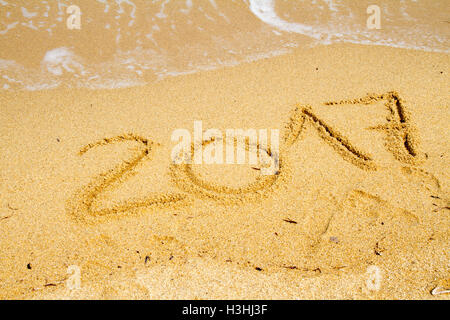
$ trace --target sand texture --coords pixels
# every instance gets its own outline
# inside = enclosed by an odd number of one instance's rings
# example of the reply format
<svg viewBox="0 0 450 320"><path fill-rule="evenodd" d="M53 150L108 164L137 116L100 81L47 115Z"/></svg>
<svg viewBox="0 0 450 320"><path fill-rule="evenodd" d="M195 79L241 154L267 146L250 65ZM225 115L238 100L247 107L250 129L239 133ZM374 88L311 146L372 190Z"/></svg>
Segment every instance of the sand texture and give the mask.
<svg viewBox="0 0 450 320"><path fill-rule="evenodd" d="M263 299L449 299L450 279L450 152L449 71L448 55L400 49L353 45L333 45L307 49L297 49L291 54L225 68L170 78L140 87L113 90L61 89L42 91L5 91L0 94L1 171L0 184L0 299L69 298L208 299L212 298ZM202 120L204 128L280 129L280 161L278 174L265 176L249 165L176 165L171 163L172 131L182 127L192 132L194 120ZM81 271L81 288L69 289L68 266L77 266Z"/></svg>

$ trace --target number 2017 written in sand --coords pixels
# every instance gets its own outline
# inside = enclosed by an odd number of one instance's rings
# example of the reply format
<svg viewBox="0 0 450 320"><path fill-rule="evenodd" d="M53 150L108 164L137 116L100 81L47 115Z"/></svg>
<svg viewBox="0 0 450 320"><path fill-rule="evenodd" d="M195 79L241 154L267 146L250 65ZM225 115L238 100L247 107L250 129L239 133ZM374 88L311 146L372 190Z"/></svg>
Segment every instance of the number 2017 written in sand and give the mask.
<svg viewBox="0 0 450 320"><path fill-rule="evenodd" d="M376 170L377 166L371 156L360 150L345 137L318 117L309 106L298 105L291 113L282 137L282 147L280 151L279 168L277 174L265 176L261 175L257 176L253 182L240 187L232 187L205 181L194 172L191 164L170 164L170 171L173 182L181 192L162 193L149 195L140 199L128 200L117 203L110 207L101 209L94 209L94 204L99 195L121 184L132 175L135 168L144 161L150 159L154 143L148 139L132 134L127 134L110 138L106 138L98 142L89 144L81 149L79 153L81 156L93 148L112 144L130 142L138 143L140 147L139 152L134 155L132 159L125 161L94 178L90 183L79 190L68 202L67 208L69 213L75 217L82 220L120 214L144 207L154 207L158 208L189 203L190 195L206 198L229 203L246 199L256 199L267 195L283 182L288 171L281 155L288 152L295 142L301 138L301 133L306 130L308 124L316 131L320 138L327 142L343 159L364 170ZM393 154L396 160L409 165L415 165L420 162L414 130L408 113L402 100L396 92L389 92L381 95L368 95L363 98L333 102L326 102L325 106L332 106L354 104L370 106L379 101L383 101L388 113L384 124L371 128L384 132L386 148Z"/></svg>

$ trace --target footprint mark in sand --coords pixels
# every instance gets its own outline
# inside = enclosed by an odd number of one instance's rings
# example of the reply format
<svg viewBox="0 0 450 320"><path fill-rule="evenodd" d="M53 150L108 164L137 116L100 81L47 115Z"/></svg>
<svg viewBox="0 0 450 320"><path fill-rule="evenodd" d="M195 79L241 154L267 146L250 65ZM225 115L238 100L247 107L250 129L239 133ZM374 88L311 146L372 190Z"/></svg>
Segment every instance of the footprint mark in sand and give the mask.
<svg viewBox="0 0 450 320"><path fill-rule="evenodd" d="M440 183L438 179L432 174L427 171L423 170L423 169L410 166L405 166L401 168L401 169L404 174L417 179L418 178L426 189L431 192L435 192L439 193L441 189Z"/></svg>
<svg viewBox="0 0 450 320"><path fill-rule="evenodd" d="M360 214L369 217L380 218L385 217L387 213L393 217L400 218L404 219L410 223L419 223L420 221L418 217L414 214L404 209L395 207L391 205L388 201L384 200L377 196L364 191L355 189L349 195L347 199L348 205L353 208L364 206L365 210L362 210Z"/></svg>

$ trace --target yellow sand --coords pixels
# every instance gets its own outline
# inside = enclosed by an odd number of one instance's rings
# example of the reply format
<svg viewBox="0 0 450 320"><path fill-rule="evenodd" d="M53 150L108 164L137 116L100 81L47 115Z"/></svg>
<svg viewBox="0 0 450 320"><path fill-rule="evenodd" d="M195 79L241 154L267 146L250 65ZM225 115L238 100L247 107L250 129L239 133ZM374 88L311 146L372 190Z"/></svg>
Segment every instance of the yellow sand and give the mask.
<svg viewBox="0 0 450 320"><path fill-rule="evenodd" d="M345 299L449 299L448 293L431 295L432 289L444 291L450 287L449 98L449 55L388 48L350 45L335 45L296 51L292 54L218 70L171 78L142 87L114 90L59 89L40 92L2 92L0 123L1 180L0 191L0 298L161 298L316 299L320 298ZM185 128L193 132L193 120L203 120L203 128L230 128L281 129L280 173L255 186L259 173L248 166L226 165L196 165L191 168L172 166L169 156L175 143L169 140L174 129ZM68 266L77 265L81 271L81 289L67 288Z"/></svg>

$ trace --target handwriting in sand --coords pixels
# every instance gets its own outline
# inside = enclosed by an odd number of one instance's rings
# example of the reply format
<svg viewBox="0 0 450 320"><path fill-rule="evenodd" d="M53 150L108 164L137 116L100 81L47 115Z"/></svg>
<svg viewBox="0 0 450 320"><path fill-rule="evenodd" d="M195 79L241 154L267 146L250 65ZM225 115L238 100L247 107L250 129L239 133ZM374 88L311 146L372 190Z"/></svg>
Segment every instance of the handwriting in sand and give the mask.
<svg viewBox="0 0 450 320"><path fill-rule="evenodd" d="M109 208L95 209L93 204L98 197L107 190L118 186L134 174L133 170L142 162L150 159L154 142L142 137L132 134L126 134L89 144L81 149L79 153L81 156L93 148L116 143L135 142L139 145L139 151L131 158L110 169L96 177L86 186L80 189L77 193L68 203L68 209L71 214L78 218L96 217L113 215L144 207L165 207L188 202L190 196L204 197L219 201L240 201L265 196L282 183L286 174L285 165L283 158L279 159L279 171L274 175L266 176L260 175L251 183L237 188L206 182L196 175L191 164L171 164L170 169L174 184L179 188L180 192L152 194L144 198L124 201L117 203ZM409 114L397 92L389 92L381 95L369 95L363 98L333 102L325 102L328 106L348 104L371 105L378 101L385 101L384 105L388 112L385 124L372 128L384 132L385 136L385 145L388 151L392 153L397 160L407 165L413 170L422 170L411 166L419 164L420 160L417 143L416 131L411 123ZM377 170L377 165L370 155L354 146L348 139L326 123L315 114L310 106L298 105L292 112L283 135L283 148L279 154L287 153L300 138L302 132L306 130L308 124L316 131L320 138L327 142L343 159L364 170Z"/></svg>

